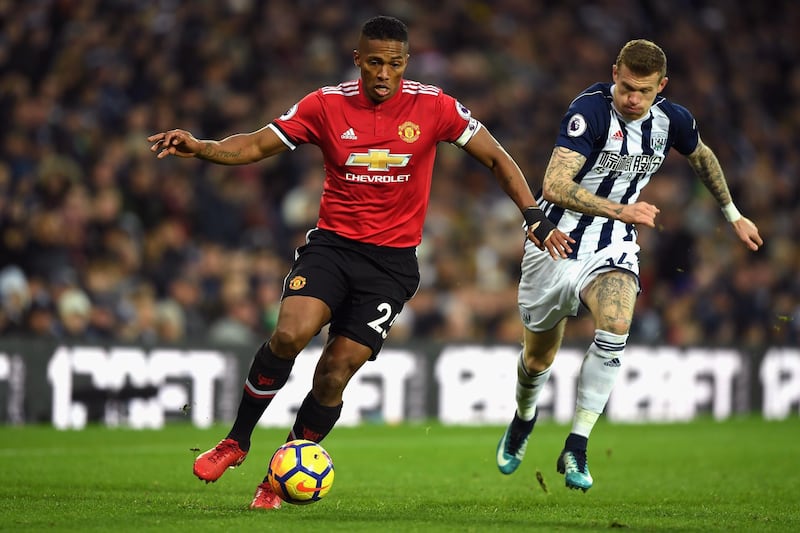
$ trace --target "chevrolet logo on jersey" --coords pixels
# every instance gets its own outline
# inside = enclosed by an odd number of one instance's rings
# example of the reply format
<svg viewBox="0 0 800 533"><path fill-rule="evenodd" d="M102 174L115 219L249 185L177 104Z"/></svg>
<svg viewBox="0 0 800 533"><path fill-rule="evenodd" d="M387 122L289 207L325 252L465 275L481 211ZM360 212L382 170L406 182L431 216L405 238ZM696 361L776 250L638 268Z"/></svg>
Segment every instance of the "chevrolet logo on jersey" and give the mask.
<svg viewBox="0 0 800 533"><path fill-rule="evenodd" d="M392 167L405 167L410 160L412 154L393 154L387 149L369 149L367 153L351 153L348 158L345 164L349 166L366 166L368 170L380 170L385 171Z"/></svg>

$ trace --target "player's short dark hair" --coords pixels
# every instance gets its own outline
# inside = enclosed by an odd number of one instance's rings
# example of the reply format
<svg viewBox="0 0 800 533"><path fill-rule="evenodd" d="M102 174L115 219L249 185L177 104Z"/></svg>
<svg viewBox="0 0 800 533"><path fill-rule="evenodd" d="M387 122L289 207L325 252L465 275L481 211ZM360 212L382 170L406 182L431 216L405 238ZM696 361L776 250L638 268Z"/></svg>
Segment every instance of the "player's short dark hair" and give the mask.
<svg viewBox="0 0 800 533"><path fill-rule="evenodd" d="M630 71L637 75L646 76L655 73L659 73L661 79L666 76L667 62L666 55L660 47L651 41L644 39L636 39L626 43L620 51L616 60L616 65L618 69L624 64Z"/></svg>
<svg viewBox="0 0 800 533"><path fill-rule="evenodd" d="M376 40L389 40L408 44L408 30L406 25L398 19L390 16L376 16L366 21L362 26L361 35L367 39Z"/></svg>

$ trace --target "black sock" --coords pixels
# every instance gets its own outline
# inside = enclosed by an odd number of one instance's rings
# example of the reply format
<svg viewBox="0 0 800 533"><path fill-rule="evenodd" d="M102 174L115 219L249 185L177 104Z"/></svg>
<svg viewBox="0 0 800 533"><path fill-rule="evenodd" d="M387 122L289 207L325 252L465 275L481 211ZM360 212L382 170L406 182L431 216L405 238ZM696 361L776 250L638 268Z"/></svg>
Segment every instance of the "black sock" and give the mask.
<svg viewBox="0 0 800 533"><path fill-rule="evenodd" d="M249 371L235 421L227 437L237 441L242 450L247 451L250 447L250 437L258 422L274 396L287 382L295 360L285 360L274 355L269 347L268 343L264 343L255 355Z"/></svg>
<svg viewBox="0 0 800 533"><path fill-rule="evenodd" d="M313 396L311 392L309 392L298 411L295 422L289 435L287 440L298 439L304 439L316 442L320 442L330 433L340 416L343 404L341 402L338 406L330 407L321 405Z"/></svg>
<svg viewBox="0 0 800 533"><path fill-rule="evenodd" d="M574 433L570 433L567 438L565 442L565 449L573 451L581 451L585 453L587 448L588 442L588 438L583 436L578 435Z"/></svg>

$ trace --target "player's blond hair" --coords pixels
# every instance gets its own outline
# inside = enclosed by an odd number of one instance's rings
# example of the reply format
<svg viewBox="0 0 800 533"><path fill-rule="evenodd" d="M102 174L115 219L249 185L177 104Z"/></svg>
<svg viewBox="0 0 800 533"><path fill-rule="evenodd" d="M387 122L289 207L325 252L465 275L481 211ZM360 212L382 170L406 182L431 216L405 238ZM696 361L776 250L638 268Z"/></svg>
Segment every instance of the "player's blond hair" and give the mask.
<svg viewBox="0 0 800 533"><path fill-rule="evenodd" d="M655 73L659 73L660 80L666 76L667 62L666 56L662 49L653 42L645 39L636 39L628 42L623 46L618 55L615 63L618 69L623 65L636 75L645 76Z"/></svg>

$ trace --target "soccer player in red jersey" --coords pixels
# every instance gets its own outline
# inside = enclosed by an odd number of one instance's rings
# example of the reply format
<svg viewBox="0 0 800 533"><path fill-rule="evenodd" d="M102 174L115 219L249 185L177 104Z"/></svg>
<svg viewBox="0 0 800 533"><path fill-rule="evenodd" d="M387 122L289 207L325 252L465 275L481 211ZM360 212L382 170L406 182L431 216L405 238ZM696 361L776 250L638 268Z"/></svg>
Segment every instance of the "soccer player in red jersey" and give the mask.
<svg viewBox="0 0 800 533"><path fill-rule="evenodd" d="M353 57L361 78L311 92L278 118L257 131L233 135L221 140L198 140L188 131L177 129L155 134L148 138L157 157L194 157L221 164L236 165L256 162L309 142L320 147L324 158L325 178L318 222L296 254L295 262L285 280L277 324L271 338L259 348L250 367L236 419L228 435L214 448L198 456L193 473L206 482L216 481L226 469L242 463L249 449L251 434L270 401L288 380L295 358L327 323L331 326L314 375L312 387L299 409L288 439L301 438L319 442L331 431L341 412L343 391L353 375L366 361L375 359L396 317L418 288L419 272L415 246L420 244L438 142L453 142L487 167L523 214L528 239L555 259L566 257L573 241L543 216L518 165L468 109L437 87L402 78L409 61L408 28L394 17L378 16L365 22ZM277 509L281 502L265 482L260 484L250 508Z"/></svg>

